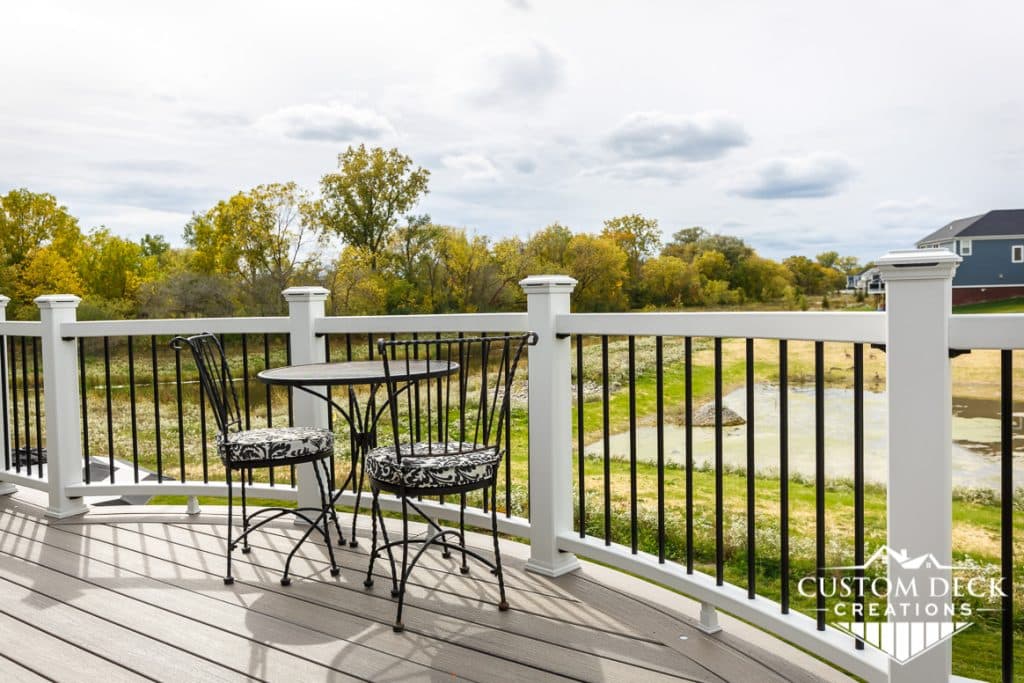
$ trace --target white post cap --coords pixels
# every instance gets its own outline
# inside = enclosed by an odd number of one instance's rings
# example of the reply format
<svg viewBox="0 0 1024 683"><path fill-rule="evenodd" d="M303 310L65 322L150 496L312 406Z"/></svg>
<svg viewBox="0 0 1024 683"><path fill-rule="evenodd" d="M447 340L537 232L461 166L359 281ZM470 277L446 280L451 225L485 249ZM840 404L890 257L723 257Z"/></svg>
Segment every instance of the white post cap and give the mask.
<svg viewBox="0 0 1024 683"><path fill-rule="evenodd" d="M55 294L53 295L46 295L40 296L34 299L34 303L41 309L58 309L77 308L82 298L72 294Z"/></svg>
<svg viewBox="0 0 1024 683"><path fill-rule="evenodd" d="M325 300L329 293L328 289L318 286L303 286L301 287L290 287L282 292L283 297L289 302L310 301L320 301Z"/></svg>
<svg viewBox="0 0 1024 683"><path fill-rule="evenodd" d="M551 293L560 292L571 293L577 284L577 280L567 275L547 274L549 275L531 275L518 282L526 294L536 293Z"/></svg>
<svg viewBox="0 0 1024 683"><path fill-rule="evenodd" d="M890 251L876 262L883 281L906 280L951 279L958 265L962 261L961 257L946 249L905 249Z"/></svg>
<svg viewBox="0 0 1024 683"><path fill-rule="evenodd" d="M10 297L4 295L0 295L0 308L5 308L8 304L10 300Z"/></svg>

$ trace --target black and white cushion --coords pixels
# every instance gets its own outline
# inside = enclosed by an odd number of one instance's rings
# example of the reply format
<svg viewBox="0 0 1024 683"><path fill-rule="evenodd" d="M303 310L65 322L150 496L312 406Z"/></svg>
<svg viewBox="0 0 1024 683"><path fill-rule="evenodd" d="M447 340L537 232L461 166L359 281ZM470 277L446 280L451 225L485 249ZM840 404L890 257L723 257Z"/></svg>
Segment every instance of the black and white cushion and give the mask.
<svg viewBox="0 0 1024 683"><path fill-rule="evenodd" d="M404 485L411 488L439 488L466 485L488 480L494 477L501 459L501 453L494 447L455 442L441 443L420 442L412 445L403 444L401 463L397 459L395 446L380 447L370 451L366 456L364 465L367 473L373 480L392 485Z"/></svg>
<svg viewBox="0 0 1024 683"><path fill-rule="evenodd" d="M312 456L321 453L330 453L333 449L333 434L330 430L308 427L271 427L228 433L226 437L218 435L217 440L218 448L221 458L232 465Z"/></svg>

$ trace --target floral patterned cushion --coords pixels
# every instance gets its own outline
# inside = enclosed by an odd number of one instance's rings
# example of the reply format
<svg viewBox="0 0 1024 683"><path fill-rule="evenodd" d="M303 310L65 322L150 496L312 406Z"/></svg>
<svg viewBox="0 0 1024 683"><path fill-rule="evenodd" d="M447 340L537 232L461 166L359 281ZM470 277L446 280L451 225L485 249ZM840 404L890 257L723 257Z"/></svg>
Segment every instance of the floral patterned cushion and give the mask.
<svg viewBox="0 0 1024 683"><path fill-rule="evenodd" d="M501 454L496 447L455 442L441 443L420 442L412 445L402 444L402 458L399 465L394 446L379 447L370 451L366 456L364 465L367 473L373 480L394 485L404 484L411 488L437 488L466 485L493 479L501 459Z"/></svg>
<svg viewBox="0 0 1024 683"><path fill-rule="evenodd" d="M333 452L333 435L329 430L309 427L271 427L229 433L225 439L221 434L217 439L218 448L222 460L234 464L295 458L323 453L329 454Z"/></svg>

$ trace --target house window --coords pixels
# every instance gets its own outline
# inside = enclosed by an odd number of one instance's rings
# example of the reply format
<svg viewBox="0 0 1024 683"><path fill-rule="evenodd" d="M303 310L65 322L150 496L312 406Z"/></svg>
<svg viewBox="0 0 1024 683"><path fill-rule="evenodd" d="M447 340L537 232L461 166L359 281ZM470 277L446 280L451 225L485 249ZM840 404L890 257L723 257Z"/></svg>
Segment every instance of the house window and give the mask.
<svg viewBox="0 0 1024 683"><path fill-rule="evenodd" d="M971 240L960 240L960 256L970 256L972 252L972 244Z"/></svg>
<svg viewBox="0 0 1024 683"><path fill-rule="evenodd" d="M1012 245L1011 250L1011 259L1013 263L1024 263L1024 245Z"/></svg>

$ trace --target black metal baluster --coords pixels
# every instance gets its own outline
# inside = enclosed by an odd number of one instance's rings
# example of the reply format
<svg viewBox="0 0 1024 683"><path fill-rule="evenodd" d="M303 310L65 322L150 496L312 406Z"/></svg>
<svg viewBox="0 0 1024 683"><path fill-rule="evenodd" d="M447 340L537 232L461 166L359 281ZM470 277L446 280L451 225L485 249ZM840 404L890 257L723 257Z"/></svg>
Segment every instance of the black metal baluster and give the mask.
<svg viewBox="0 0 1024 683"><path fill-rule="evenodd" d="M180 482L185 482L185 459L184 436L183 410L182 389L181 362L181 356L180 349L175 348L175 367L176 389L176 401L178 433L179 465L180 470L179 475Z"/></svg>
<svg viewBox="0 0 1024 683"><path fill-rule="evenodd" d="M80 396L82 423L83 477L86 484L91 484L90 449L87 389L85 349L85 339L81 337L78 341ZM18 402L15 401L15 409Z"/></svg>
<svg viewBox="0 0 1024 683"><path fill-rule="evenodd" d="M1014 634L1013 571L1013 542L1014 538L1013 519L1014 488L1013 483L1013 367L1012 350L1001 350L1001 515L1001 588L1002 592L1001 639L1002 681L1008 683L1014 680L1014 663L1013 656Z"/></svg>
<svg viewBox="0 0 1024 683"><path fill-rule="evenodd" d="M748 599L754 599L756 594L756 553L755 538L756 534L755 513L755 497L756 493L755 470L755 436L754 393L755 389L754 378L754 340L747 337L745 346L746 356L746 476L747 530L747 565Z"/></svg>
<svg viewBox="0 0 1024 683"><path fill-rule="evenodd" d="M821 589L826 561L825 552L825 457L824 446L825 442L824 421L824 343L816 340L815 345L815 490L816 512L816 590L817 626L818 630L825 630L825 597Z"/></svg>
<svg viewBox="0 0 1024 683"><path fill-rule="evenodd" d="M578 497L579 534L581 538L586 538L586 510L585 505L586 497L585 474L584 435L584 392L583 369L583 335L576 335L576 370L577 410L576 421L577 425Z"/></svg>
<svg viewBox="0 0 1024 683"><path fill-rule="evenodd" d="M602 401L603 457L604 516L604 537L605 545L611 545L612 540L611 525L611 517L610 426L609 352L607 335L602 335L601 340L602 364Z"/></svg>
<svg viewBox="0 0 1024 683"><path fill-rule="evenodd" d="M715 423L715 557L716 585L724 585L724 494L723 463L722 394L722 339L717 336L714 340L714 401Z"/></svg>
<svg viewBox="0 0 1024 683"><path fill-rule="evenodd" d="M635 555L638 551L637 467L636 377L635 358L635 336L628 336L628 342L629 421L630 477L630 532L631 552Z"/></svg>
<svg viewBox="0 0 1024 683"><path fill-rule="evenodd" d="M204 484L209 482L209 469L207 439L206 404L205 393L199 385L198 392L200 419L201 445L202 468ZM251 482L251 469L250 471L250 484Z"/></svg>
<svg viewBox="0 0 1024 683"><path fill-rule="evenodd" d="M864 552L864 409L863 382L863 344L854 344L854 493L854 564L858 567L862 567L865 561ZM857 585L856 604L860 605L860 609L855 616L855 622L864 622L863 608L865 603L863 585L865 572L863 568L855 569L855 577ZM856 642L856 649L864 649L864 641L858 638Z"/></svg>
<svg viewBox="0 0 1024 683"><path fill-rule="evenodd" d="M334 428L334 410L332 405L333 401L333 394L331 386L326 386L326 395L328 399L327 413L328 417L328 428L333 434ZM330 460L329 481L329 487L333 491L336 486L337 474L337 459L332 457ZM325 343L324 348L325 354L324 359L326 363L332 362L331 353L331 336L325 333L324 337Z"/></svg>
<svg viewBox="0 0 1024 683"><path fill-rule="evenodd" d="M32 451L31 424L31 419L29 390L27 341L25 337L21 337L22 394L24 427L25 441L26 474L31 476L31 455Z"/></svg>
<svg viewBox="0 0 1024 683"><path fill-rule="evenodd" d="M8 405L7 366L7 336L0 336L0 411L2 411L0 418L3 424L2 433L5 459L4 464L4 469L9 470L11 466L11 447L9 430Z"/></svg>
<svg viewBox="0 0 1024 683"><path fill-rule="evenodd" d="M779 408L780 454L779 474L780 480L780 595L781 613L789 614L790 599L789 517L789 493L788 432L788 342L784 339L779 339Z"/></svg>
<svg viewBox="0 0 1024 683"><path fill-rule="evenodd" d="M151 335L151 357L153 388L153 397L155 428L155 446L158 483L162 483L163 479L162 462L162 449L161 430L160 407L157 336Z"/></svg>
<svg viewBox="0 0 1024 683"><path fill-rule="evenodd" d="M272 407L272 397L271 386L268 382L265 387L266 426L269 428L273 426ZM263 337L264 369L270 369L270 352L269 335L264 332ZM275 468L272 466L268 468L269 486L275 486Z"/></svg>
<svg viewBox="0 0 1024 683"><path fill-rule="evenodd" d="M115 475L116 475L114 446L113 433L113 416L110 359L109 337L103 336L105 395L107 438L108 462L110 470L110 484L116 483Z"/></svg>
<svg viewBox="0 0 1024 683"><path fill-rule="evenodd" d="M656 339L656 384L657 442L657 530L659 563L665 563L665 484L664 469L665 465L664 454L664 389L663 366L663 338L659 335Z"/></svg>
<svg viewBox="0 0 1024 683"><path fill-rule="evenodd" d="M503 370L504 374L506 391L508 395L509 409L505 415L505 425L503 429L506 456L505 461L506 472L505 483L505 512L507 519L512 517L512 506L511 433L511 419L512 385L510 380L511 368L511 359L509 351L509 343L507 339L505 343L504 365ZM507 331L504 336L510 336Z"/></svg>
<svg viewBox="0 0 1024 683"><path fill-rule="evenodd" d="M247 338L247 334L243 333L241 336L242 360L243 391L245 411L245 430L251 430L251 407L249 372L249 356ZM200 391L202 396L204 392Z"/></svg>
<svg viewBox="0 0 1024 683"><path fill-rule="evenodd" d="M288 425L293 428L294 424L293 391L289 386L287 391L288 403ZM290 335L285 335L286 361L286 365L292 365L292 358L290 340ZM294 485L294 477L293 479L292 485ZM292 466L292 470L294 470L294 466Z"/></svg>
<svg viewBox="0 0 1024 683"><path fill-rule="evenodd" d="M37 476L43 479L43 462L42 451L43 447L42 422L41 393L40 365L38 356L40 338L33 336L32 341L33 380L36 438L37 468Z"/></svg>
<svg viewBox="0 0 1024 683"><path fill-rule="evenodd" d="M14 435L14 467L16 472L20 473L21 465L21 461L17 454L20 452L21 445L20 440L20 424L18 412L18 390L17 367L17 358L15 338L11 337L9 343L9 353L6 355L10 362L10 385L12 420Z"/></svg>
<svg viewBox="0 0 1024 683"><path fill-rule="evenodd" d="M137 410L137 401L134 348L134 337L127 336L128 350L129 380L130 413L131 421L132 447L133 481L139 483L139 462L138 439Z"/></svg>
<svg viewBox="0 0 1024 683"><path fill-rule="evenodd" d="M688 574L693 574L694 568L694 552L693 499L693 433L692 428L693 406L692 367L692 337L685 337L684 344L684 403L685 417L684 434L685 468L686 523L685 531L686 537L686 570Z"/></svg>

